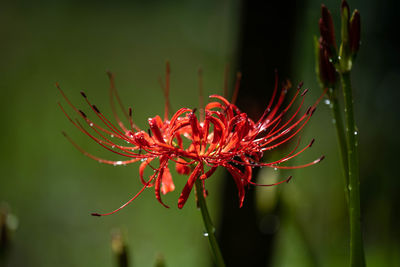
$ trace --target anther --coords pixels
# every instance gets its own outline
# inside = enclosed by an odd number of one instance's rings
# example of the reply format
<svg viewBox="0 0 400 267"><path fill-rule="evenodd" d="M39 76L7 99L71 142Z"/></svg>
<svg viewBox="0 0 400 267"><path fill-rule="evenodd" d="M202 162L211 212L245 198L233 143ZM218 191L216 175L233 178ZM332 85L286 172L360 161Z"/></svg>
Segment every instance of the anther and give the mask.
<svg viewBox="0 0 400 267"><path fill-rule="evenodd" d="M80 114L85 118L87 118L86 114L81 110L79 110Z"/></svg>
<svg viewBox="0 0 400 267"><path fill-rule="evenodd" d="M97 113L101 113L98 108L94 105L93 104L93 108Z"/></svg>
<svg viewBox="0 0 400 267"><path fill-rule="evenodd" d="M309 147L311 147L313 144L315 140L316 139L312 139L311 143L310 141Z"/></svg>
<svg viewBox="0 0 400 267"><path fill-rule="evenodd" d="M311 112L310 115L310 116L313 115L316 109L316 107L312 107L311 111L309 112Z"/></svg>

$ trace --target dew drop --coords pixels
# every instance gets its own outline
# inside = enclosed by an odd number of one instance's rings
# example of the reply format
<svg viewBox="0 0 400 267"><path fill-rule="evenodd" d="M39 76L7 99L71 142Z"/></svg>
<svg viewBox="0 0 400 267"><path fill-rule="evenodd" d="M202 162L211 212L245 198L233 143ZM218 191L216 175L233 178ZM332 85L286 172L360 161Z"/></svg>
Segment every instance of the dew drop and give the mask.
<svg viewBox="0 0 400 267"><path fill-rule="evenodd" d="M95 125L92 123L89 124L91 128L92 127Z"/></svg>
<svg viewBox="0 0 400 267"><path fill-rule="evenodd" d="M358 131L354 131L354 135L358 135Z"/></svg>
<svg viewBox="0 0 400 267"><path fill-rule="evenodd" d="M110 137L113 138L114 136L115 135L111 134Z"/></svg>
<svg viewBox="0 0 400 267"><path fill-rule="evenodd" d="M203 236L208 237L209 235L209 233L208 232L205 232L204 231Z"/></svg>
<svg viewBox="0 0 400 267"><path fill-rule="evenodd" d="M350 185L348 185L348 190L351 191L352 190L352 186Z"/></svg>
<svg viewBox="0 0 400 267"><path fill-rule="evenodd" d="M275 167L274 170L277 171L279 169Z"/></svg>
<svg viewBox="0 0 400 267"><path fill-rule="evenodd" d="M115 145L112 145L111 148L115 148Z"/></svg>
<svg viewBox="0 0 400 267"><path fill-rule="evenodd" d="M324 102L326 105L330 105L331 103L329 99L325 99Z"/></svg>

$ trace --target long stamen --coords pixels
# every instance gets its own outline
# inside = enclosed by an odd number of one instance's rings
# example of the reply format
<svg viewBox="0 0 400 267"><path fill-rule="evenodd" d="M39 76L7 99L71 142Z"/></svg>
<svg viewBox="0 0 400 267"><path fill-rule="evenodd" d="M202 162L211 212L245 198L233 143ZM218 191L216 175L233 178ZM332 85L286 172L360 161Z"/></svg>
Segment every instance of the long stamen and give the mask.
<svg viewBox="0 0 400 267"><path fill-rule="evenodd" d="M111 212L103 214L95 213L91 213L92 216L107 216L115 213L119 211L128 205L140 195L148 186L154 178L155 177L155 173L154 175L152 175L146 185L144 185L140 191L133 197L128 201L127 202L117 209Z"/></svg>
<svg viewBox="0 0 400 267"><path fill-rule="evenodd" d="M201 68L200 67L198 71L199 89L199 115L201 123L203 120L204 122L204 103L203 86L203 81L202 72L203 72Z"/></svg>
<svg viewBox="0 0 400 267"><path fill-rule="evenodd" d="M223 96L224 98L228 98L228 80L229 70L229 66L227 63L224 70L224 74L223 89Z"/></svg>
<svg viewBox="0 0 400 267"><path fill-rule="evenodd" d="M236 82L234 92L232 98L231 104L235 105L237 100L238 95L240 87L241 77L242 79L242 73L240 72L238 72L236 76Z"/></svg>
<svg viewBox="0 0 400 267"><path fill-rule="evenodd" d="M268 187L278 185L286 182L287 184L292 178L292 176L289 176L288 178L282 181L276 183L270 184L261 184L255 183L251 181L248 182L251 184L257 186L261 186Z"/></svg>
<svg viewBox="0 0 400 267"><path fill-rule="evenodd" d="M279 169L293 169L304 168L318 163L322 161L325 157L326 156L321 156L321 157L309 163L301 165L293 166L284 166L274 165L268 167L273 167ZM262 165L265 166L267 165Z"/></svg>
<svg viewBox="0 0 400 267"><path fill-rule="evenodd" d="M99 162L99 163L103 163L113 165L124 165L136 162L140 160L140 158L130 159L132 160L120 161L112 161L101 158L100 158L89 153L83 149L78 145L64 132L62 132L63 134L71 144L83 154L88 157Z"/></svg>
<svg viewBox="0 0 400 267"><path fill-rule="evenodd" d="M167 120L168 120L169 115L170 103L169 95L170 89L170 64L168 60L166 63L166 75L165 73L166 84L164 92L165 96L165 110L164 119Z"/></svg>
<svg viewBox="0 0 400 267"><path fill-rule="evenodd" d="M124 106L120 97L119 96L117 88L116 90L115 81L115 75L112 73L108 71L107 73L110 81L110 102L112 110L113 113L116 118L117 121L121 128L125 128L122 122L117 115L116 109L114 104L113 97L115 94L115 98L116 98L120 108L122 111L126 119L130 119L129 118L128 114ZM132 123L133 127L137 130L140 130L136 125Z"/></svg>

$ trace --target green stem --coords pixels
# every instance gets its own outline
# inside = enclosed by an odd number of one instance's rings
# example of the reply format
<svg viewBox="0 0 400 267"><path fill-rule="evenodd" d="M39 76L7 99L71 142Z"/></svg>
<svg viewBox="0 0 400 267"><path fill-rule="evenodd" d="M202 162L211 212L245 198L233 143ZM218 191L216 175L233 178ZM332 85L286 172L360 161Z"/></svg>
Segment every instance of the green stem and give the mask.
<svg viewBox="0 0 400 267"><path fill-rule="evenodd" d="M344 172L344 190L347 203L349 203L349 193L348 189L349 177L348 158L346 140L343 125L343 121L340 112L338 100L336 95L337 91L336 88L332 88L330 94L330 107L332 112L333 118L333 123L335 126L338 140L341 159Z"/></svg>
<svg viewBox="0 0 400 267"><path fill-rule="evenodd" d="M350 266L355 267L365 266L365 260L362 236L361 225L360 202L360 184L359 175L358 156L357 149L358 145L357 140L357 131L354 118L353 102L351 82L350 77L350 72L343 72L340 74L344 97L346 129L348 162L349 186L348 184L349 196L349 207L350 229Z"/></svg>
<svg viewBox="0 0 400 267"><path fill-rule="evenodd" d="M215 229L211 220L203 193L203 187L201 179L197 179L195 183L198 205L201 211L202 216L203 220L206 230L206 234L208 238L211 250L213 254L214 260L217 267L224 267L225 265L220 249L215 236Z"/></svg>

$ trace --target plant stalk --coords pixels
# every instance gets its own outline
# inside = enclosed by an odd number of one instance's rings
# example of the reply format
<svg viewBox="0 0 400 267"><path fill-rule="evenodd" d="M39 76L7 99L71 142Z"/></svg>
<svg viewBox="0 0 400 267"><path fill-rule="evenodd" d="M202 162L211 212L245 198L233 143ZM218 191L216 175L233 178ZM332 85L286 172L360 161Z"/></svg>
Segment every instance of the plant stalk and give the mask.
<svg viewBox="0 0 400 267"><path fill-rule="evenodd" d="M355 125L353 103L351 80L349 71L341 72L340 75L343 91L345 108L345 116L347 144L348 166L348 174L349 182L348 186L349 196L349 208L350 230L350 267L361 267L365 266L365 260L362 236L360 206L360 187L359 172L358 155L357 151L358 147L357 138L358 133Z"/></svg>
<svg viewBox="0 0 400 267"><path fill-rule="evenodd" d="M210 246L214 259L214 261L217 267L225 267L225 264L218 244L215 235L215 228L211 220L203 193L203 188L202 181L198 178L195 182L195 186L196 190L198 205L201 211L202 216L204 224L206 230L205 234L208 238Z"/></svg>
<svg viewBox="0 0 400 267"><path fill-rule="evenodd" d="M344 179L344 188L346 203L349 204L349 192L348 188L349 182L349 173L348 162L347 147L345 134L343 125L344 125L340 112L339 102L336 95L337 91L335 87L330 90L330 94L329 98L330 102L329 107L331 108L333 119L333 123L335 127L339 146L339 150L342 163Z"/></svg>

